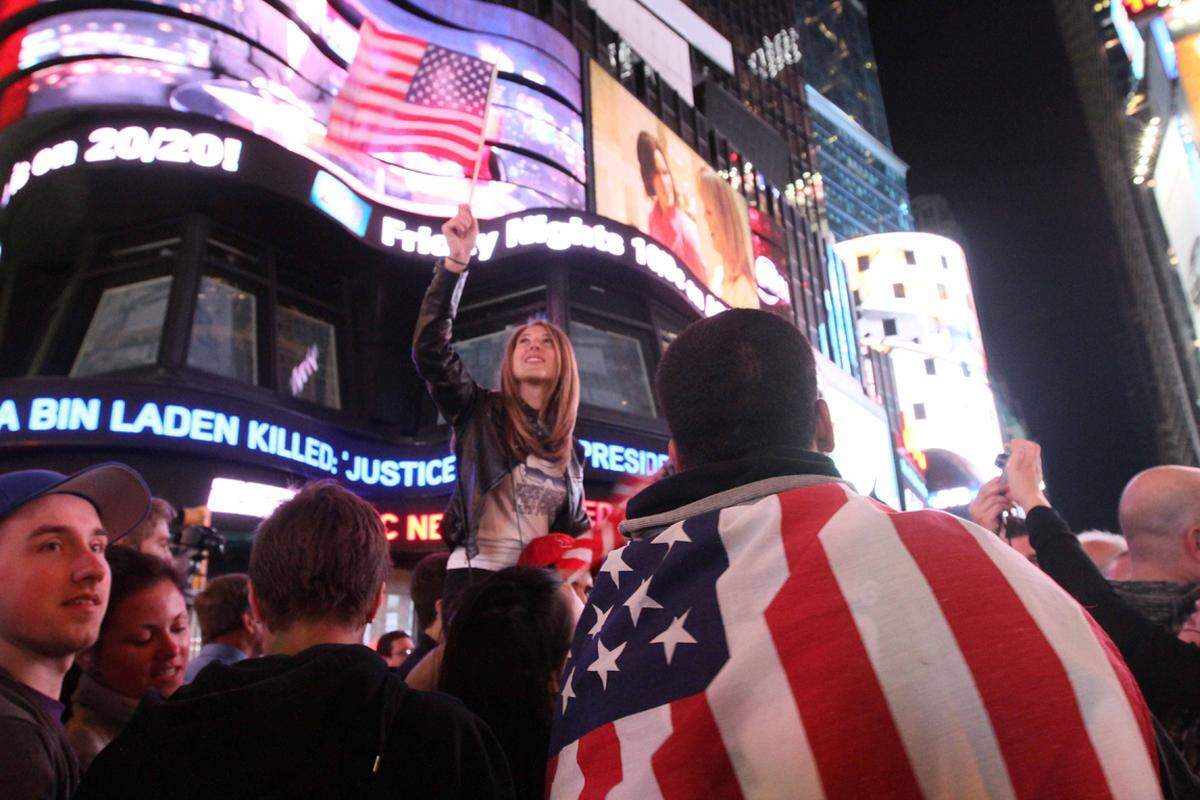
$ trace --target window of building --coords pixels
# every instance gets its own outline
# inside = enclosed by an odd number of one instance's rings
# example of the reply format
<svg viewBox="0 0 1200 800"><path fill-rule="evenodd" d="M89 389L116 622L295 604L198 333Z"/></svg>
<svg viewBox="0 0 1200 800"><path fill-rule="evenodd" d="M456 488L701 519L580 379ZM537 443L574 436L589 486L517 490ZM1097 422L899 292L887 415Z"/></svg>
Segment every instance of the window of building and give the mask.
<svg viewBox="0 0 1200 800"><path fill-rule="evenodd" d="M938 283L937 286L937 292L939 299L944 300L948 300L948 291L946 285Z"/></svg>
<svg viewBox="0 0 1200 800"><path fill-rule="evenodd" d="M926 419L926 408L924 403L915 403L913 406L913 414L915 419L920 420Z"/></svg>
<svg viewBox="0 0 1200 800"><path fill-rule="evenodd" d="M70 372L71 377L82 377L155 364L157 359L172 281L170 275L104 289Z"/></svg>
<svg viewBox="0 0 1200 800"><path fill-rule="evenodd" d="M966 363L962 363L961 366L964 377L971 377L971 370L970 366Z"/></svg>
<svg viewBox="0 0 1200 800"><path fill-rule="evenodd" d="M883 319L883 332L885 336L893 336L897 335L897 324L895 319L889 318Z"/></svg>
<svg viewBox="0 0 1200 800"><path fill-rule="evenodd" d="M916 262L915 252L911 250L905 250L904 255L905 263L908 265L916 265L917 261Z"/></svg>
<svg viewBox="0 0 1200 800"><path fill-rule="evenodd" d="M638 337L600 328L580 321L571 321L570 336L574 347L579 368L581 386L581 402L588 404L650 417L656 414L649 373L641 342Z"/></svg>
<svg viewBox="0 0 1200 800"><path fill-rule="evenodd" d="M196 303L187 357L188 366L245 383L258 384L257 297L222 278L205 275L202 279Z"/></svg>
<svg viewBox="0 0 1200 800"><path fill-rule="evenodd" d="M934 358L929 358L924 361L926 374L931 375L935 375L937 371L936 368L936 362Z"/></svg>
<svg viewBox="0 0 1200 800"><path fill-rule="evenodd" d="M508 339L518 324L514 322L500 330L455 342L454 347L474 380L482 386L495 390L500 389L500 372Z"/></svg>
<svg viewBox="0 0 1200 800"><path fill-rule="evenodd" d="M294 397L332 408L341 408L340 384L338 371L336 330L334 325L293 308L280 306L276 311L276 381L279 388Z"/></svg>
<svg viewBox="0 0 1200 800"><path fill-rule="evenodd" d="M949 263L947 258L944 254L940 258L943 270L949 270Z"/></svg>
<svg viewBox="0 0 1200 800"><path fill-rule="evenodd" d="M857 257L857 267L860 272L866 272L870 267L870 258L866 255L861 255Z"/></svg>
<svg viewBox="0 0 1200 800"><path fill-rule="evenodd" d="M904 283L897 283L893 285L893 293L896 298L906 298L906 291Z"/></svg>

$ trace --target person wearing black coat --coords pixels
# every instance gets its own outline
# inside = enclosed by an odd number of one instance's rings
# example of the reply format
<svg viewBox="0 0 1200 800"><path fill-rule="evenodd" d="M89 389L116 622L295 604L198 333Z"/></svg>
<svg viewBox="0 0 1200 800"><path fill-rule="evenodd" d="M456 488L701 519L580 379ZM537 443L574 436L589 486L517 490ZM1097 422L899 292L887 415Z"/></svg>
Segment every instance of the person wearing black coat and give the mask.
<svg viewBox="0 0 1200 800"><path fill-rule="evenodd" d="M413 340L413 361L440 413L452 427L457 479L440 528L451 551L443 598L447 618L452 614L454 601L474 578L515 565L526 542L552 531L577 536L591 527L584 509L582 463L573 436L579 401L579 378L574 353L567 335L551 323L539 320L519 327L509 339L501 366L501 391L487 390L476 382L452 346L453 326L479 224L465 205L443 227L450 253L438 262L420 308Z"/></svg>

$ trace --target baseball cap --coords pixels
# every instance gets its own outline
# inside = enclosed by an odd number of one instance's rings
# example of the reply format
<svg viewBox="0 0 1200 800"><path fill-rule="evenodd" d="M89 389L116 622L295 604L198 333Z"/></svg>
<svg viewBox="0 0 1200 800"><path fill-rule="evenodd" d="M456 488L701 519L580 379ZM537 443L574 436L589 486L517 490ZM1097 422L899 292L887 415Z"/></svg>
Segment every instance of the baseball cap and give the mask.
<svg viewBox="0 0 1200 800"><path fill-rule="evenodd" d="M91 466L69 476L50 470L25 470L0 474L0 518L5 517L31 501L50 494L66 494L80 497L90 502L96 509L102 525L109 534L111 543L126 534L144 518L149 509L150 493L142 477L132 467L116 462L107 462Z"/></svg>

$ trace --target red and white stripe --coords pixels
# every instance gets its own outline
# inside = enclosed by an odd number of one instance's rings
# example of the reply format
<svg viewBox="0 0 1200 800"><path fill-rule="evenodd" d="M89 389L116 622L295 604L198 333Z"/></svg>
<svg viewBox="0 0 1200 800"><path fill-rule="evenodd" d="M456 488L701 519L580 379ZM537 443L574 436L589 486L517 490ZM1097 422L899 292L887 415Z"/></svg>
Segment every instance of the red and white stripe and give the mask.
<svg viewBox="0 0 1200 800"><path fill-rule="evenodd" d="M345 82L334 101L327 130L327 139L335 144L367 152L397 152L416 151L458 162L472 168L478 157L484 134L486 114L478 115L451 108L434 107L407 102L408 91L429 43L422 39L380 29L368 18L363 22L359 46Z"/></svg>
<svg viewBox="0 0 1200 800"><path fill-rule="evenodd" d="M716 585L730 658L703 693L618 720L589 733L560 751L550 766L551 798L852 798L875 797L970 798L1111 798L1135 800L1160 797L1148 711L1121 658L1087 613L1046 576L986 531L939 512L894 513L832 482L775 495L721 511L720 534L731 563Z"/></svg>

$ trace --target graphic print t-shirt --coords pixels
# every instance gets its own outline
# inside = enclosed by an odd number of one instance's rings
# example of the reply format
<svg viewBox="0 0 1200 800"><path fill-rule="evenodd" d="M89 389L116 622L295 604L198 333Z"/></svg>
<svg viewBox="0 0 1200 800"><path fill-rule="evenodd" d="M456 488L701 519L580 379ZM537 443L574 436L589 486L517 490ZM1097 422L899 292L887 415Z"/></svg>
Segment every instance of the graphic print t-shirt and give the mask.
<svg viewBox="0 0 1200 800"><path fill-rule="evenodd" d="M478 532L479 553L470 560L470 567L495 571L516 565L523 548L529 541L550 532L550 525L567 499L566 483L563 467L532 454L519 464L485 497ZM449 569L466 568L468 564L465 549L460 546L453 551L447 564Z"/></svg>

